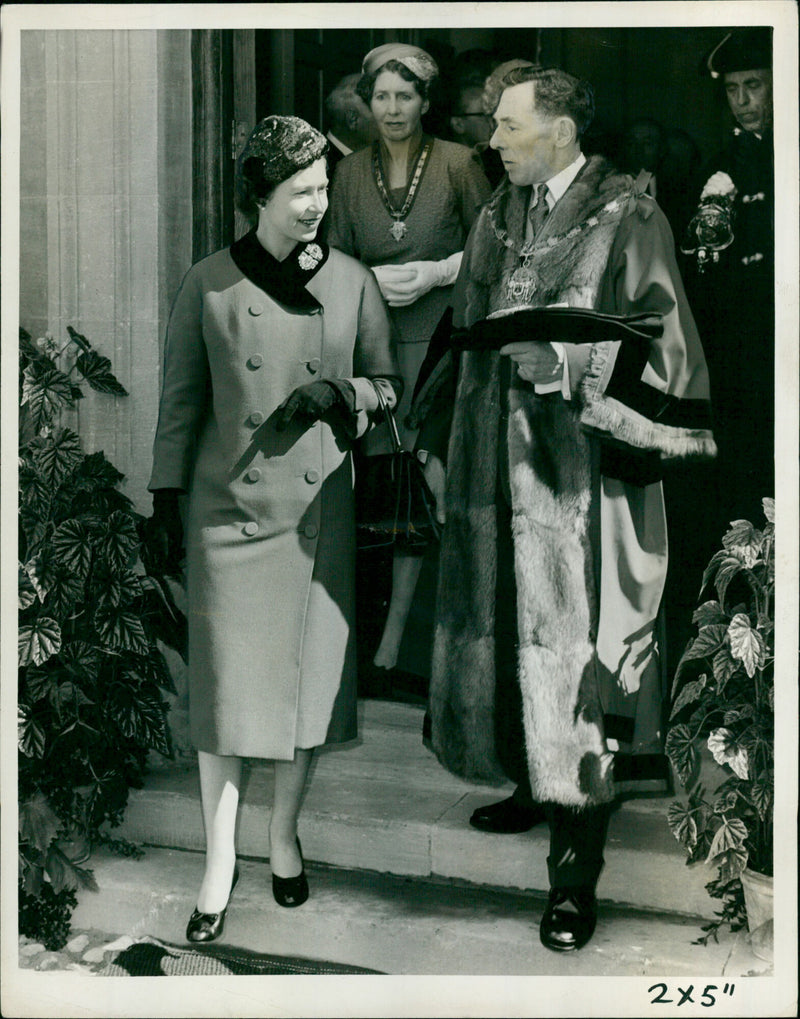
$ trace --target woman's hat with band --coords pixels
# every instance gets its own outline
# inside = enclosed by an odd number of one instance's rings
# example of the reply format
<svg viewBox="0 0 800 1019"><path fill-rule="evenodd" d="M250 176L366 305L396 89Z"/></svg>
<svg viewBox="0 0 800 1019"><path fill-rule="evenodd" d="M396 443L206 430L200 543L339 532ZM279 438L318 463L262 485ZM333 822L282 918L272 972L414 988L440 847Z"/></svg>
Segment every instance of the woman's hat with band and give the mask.
<svg viewBox="0 0 800 1019"><path fill-rule="evenodd" d="M253 131L246 144L240 158L242 169L246 177L260 176L267 185L276 186L307 167L323 156L328 149L328 141L322 133L302 119L294 116L271 115L262 120Z"/></svg>
<svg viewBox="0 0 800 1019"><path fill-rule="evenodd" d="M362 64L362 73L369 74L377 71L391 60L397 60L421 80L427 82L438 76L439 72L438 66L431 56L424 50L414 45L402 43L386 43L371 50L365 57Z"/></svg>

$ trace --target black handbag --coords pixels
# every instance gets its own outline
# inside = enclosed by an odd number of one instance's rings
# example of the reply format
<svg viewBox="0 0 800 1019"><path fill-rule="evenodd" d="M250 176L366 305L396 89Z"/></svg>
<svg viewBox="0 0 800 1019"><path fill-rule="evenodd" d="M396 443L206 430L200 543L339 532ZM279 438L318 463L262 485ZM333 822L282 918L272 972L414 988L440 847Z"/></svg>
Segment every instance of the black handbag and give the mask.
<svg viewBox="0 0 800 1019"><path fill-rule="evenodd" d="M392 546L404 555L420 555L441 536L441 525L436 518L436 501L424 477L422 465L414 453L403 447L394 416L379 386L374 386L387 426L392 448L392 453L358 457L356 463L355 496L357 543L361 550Z"/></svg>

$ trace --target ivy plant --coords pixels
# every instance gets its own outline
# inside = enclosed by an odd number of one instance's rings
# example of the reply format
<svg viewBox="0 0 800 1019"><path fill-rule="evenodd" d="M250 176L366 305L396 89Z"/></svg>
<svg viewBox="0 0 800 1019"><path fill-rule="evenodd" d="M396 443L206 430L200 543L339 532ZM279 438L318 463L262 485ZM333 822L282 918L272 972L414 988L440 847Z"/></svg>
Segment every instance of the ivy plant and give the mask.
<svg viewBox="0 0 800 1019"><path fill-rule="evenodd" d="M702 590L712 586L717 597L701 604L692 617L699 631L682 656L676 674L669 731L666 742L666 751L688 795L688 801L671 803L667 818L672 832L685 848L689 864L703 861L717 868L717 877L706 886L711 896L723 900L723 911L704 929L703 945L726 923L735 931L747 924L740 877L746 867L772 877L773 869L774 732L774 619L775 551L774 500L764 498L765 524L761 530L745 519L734 521L722 540L723 548L715 553L704 573ZM702 744L727 776L711 795L698 780Z"/></svg>
<svg viewBox="0 0 800 1019"><path fill-rule="evenodd" d="M84 387L119 399L128 396L105 358L73 327L68 327L69 338L61 347L48 335L34 342L27 331L20 329L19 561L18 574L19 879L21 908L30 936L37 936L37 915L49 949L66 941L75 889L96 887L92 872L83 865L92 846L104 842L122 853L137 853L136 846L109 836L108 830L121 822L131 787L141 786L149 751L172 757L165 692L176 692L161 644L185 654L185 619L175 603L167 577L152 564L142 540L144 519L119 487L124 478L102 452L85 453L79 435L61 422L84 396Z"/></svg>

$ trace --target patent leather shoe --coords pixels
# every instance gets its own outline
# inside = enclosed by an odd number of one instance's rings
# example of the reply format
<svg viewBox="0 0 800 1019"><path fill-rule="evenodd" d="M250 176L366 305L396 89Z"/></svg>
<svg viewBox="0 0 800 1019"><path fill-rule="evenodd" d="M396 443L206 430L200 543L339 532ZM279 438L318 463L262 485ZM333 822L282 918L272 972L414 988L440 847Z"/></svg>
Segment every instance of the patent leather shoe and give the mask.
<svg viewBox="0 0 800 1019"><path fill-rule="evenodd" d="M273 873L272 878L273 896L279 905L289 908L302 905L309 898L309 889L305 871L301 845L298 837L297 844L301 859L301 872L298 876L290 878L281 878Z"/></svg>
<svg viewBox="0 0 800 1019"><path fill-rule="evenodd" d="M552 951L563 952L578 950L588 943L595 930L597 918L597 901L593 890L586 888L568 888L564 889L552 889L540 925L540 939L543 945Z"/></svg>
<svg viewBox="0 0 800 1019"><path fill-rule="evenodd" d="M544 808L538 804L533 807L521 806L513 795L505 800L476 809L470 817L470 826L485 832L506 834L527 832L545 819Z"/></svg>
<svg viewBox="0 0 800 1019"><path fill-rule="evenodd" d="M186 937L188 941L198 943L210 942L219 938L223 932L227 906L218 913L201 913L195 908L188 923L186 931ZM238 865L234 870L228 903L239 878Z"/></svg>

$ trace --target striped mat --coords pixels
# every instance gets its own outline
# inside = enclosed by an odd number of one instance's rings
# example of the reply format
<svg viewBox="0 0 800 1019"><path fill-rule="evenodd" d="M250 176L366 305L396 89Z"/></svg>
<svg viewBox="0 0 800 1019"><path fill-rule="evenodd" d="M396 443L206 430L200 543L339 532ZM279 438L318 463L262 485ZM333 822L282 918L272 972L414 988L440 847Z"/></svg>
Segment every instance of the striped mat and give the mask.
<svg viewBox="0 0 800 1019"><path fill-rule="evenodd" d="M376 974L380 971L325 961L298 957L257 954L240 948L213 945L200 949L180 947L145 936L112 957L97 974L101 976L192 976L259 975Z"/></svg>

